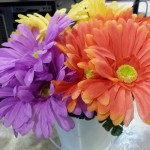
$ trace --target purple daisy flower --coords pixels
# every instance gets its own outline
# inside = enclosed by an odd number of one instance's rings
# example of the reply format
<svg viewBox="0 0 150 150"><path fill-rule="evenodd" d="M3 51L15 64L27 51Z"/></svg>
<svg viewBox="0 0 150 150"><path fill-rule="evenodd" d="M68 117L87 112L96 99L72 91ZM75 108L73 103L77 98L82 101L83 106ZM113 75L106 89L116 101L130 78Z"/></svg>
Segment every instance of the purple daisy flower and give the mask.
<svg viewBox="0 0 150 150"><path fill-rule="evenodd" d="M19 84L16 80L12 80L14 81L7 87L1 87L0 90L0 96L2 100L0 103L0 118L1 120L4 116L4 123L5 127L8 127L12 125L12 126L14 130L19 128L21 127L29 121L32 116L32 109L31 102L33 101L34 97L28 88L27 88L23 86L19 86Z"/></svg>
<svg viewBox="0 0 150 150"><path fill-rule="evenodd" d="M51 85L51 80L63 80L65 76L64 58L64 55L58 51L55 47L55 39L65 28L71 24L71 20L65 15L61 15L57 12L52 18L49 24L46 35L45 40L40 43L36 40L36 36L39 30L30 30L27 26L23 25L18 25L18 31L22 34L12 34L11 36L13 40L9 42L2 44L8 48L1 48L0 61L0 82L1 86L0 91L0 99L3 99L0 103L0 119L4 118L4 125L7 127L12 126L14 130L16 137L19 133L22 135L26 135L31 129L36 135L38 139L43 135L46 139L52 135L52 127L56 121L64 130L68 131L74 127L74 123L68 114L66 106L66 100L62 101L62 95L54 95L54 87L52 83Z"/></svg>
<svg viewBox="0 0 150 150"><path fill-rule="evenodd" d="M41 72L42 73L35 74L35 77L32 83L28 86L25 85L22 79L24 78L25 74L18 71L18 78L12 78L7 86L1 87L0 92L0 96L3 100L0 103L0 119L4 118L4 124L7 128L12 125L14 132L16 136L20 133L22 135L26 135L31 129L35 133L37 138L43 136L48 139L52 134L52 126L57 122L60 126L62 128L67 131L71 130L75 126L73 121L68 114L66 106L66 100L62 101L62 95L54 95L54 86L50 83L51 79L57 79L62 80L65 76L65 67L63 66L64 60L64 55L57 51L55 48L53 52L53 57L52 61L44 66L45 73ZM51 75L49 76L45 75L46 73Z"/></svg>
<svg viewBox="0 0 150 150"><path fill-rule="evenodd" d="M11 78L15 76L16 75L16 71L21 70L26 71L26 74L24 78L24 82L28 87L32 82L36 71L37 72L42 72L43 70L43 64L48 63L50 63L52 59L52 52L55 42L56 37L68 26L72 23L71 18L70 20L66 14L62 15L60 13L56 13L51 19L49 23L46 35L45 40L40 43L36 40L36 37L38 30L32 30L31 32L30 28L25 25L22 24L18 25L18 30L20 34L12 34L11 36L12 40L8 42L1 44L7 48L2 48L0 49L1 53L0 58L0 83L4 86L8 84Z"/></svg>

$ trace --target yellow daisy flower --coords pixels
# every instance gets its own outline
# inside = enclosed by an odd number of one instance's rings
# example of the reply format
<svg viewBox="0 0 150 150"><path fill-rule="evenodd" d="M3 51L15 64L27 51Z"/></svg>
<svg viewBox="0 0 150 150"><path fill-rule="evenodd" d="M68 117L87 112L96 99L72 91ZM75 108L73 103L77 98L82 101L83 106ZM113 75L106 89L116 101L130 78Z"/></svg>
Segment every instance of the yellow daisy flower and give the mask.
<svg viewBox="0 0 150 150"><path fill-rule="evenodd" d="M98 14L102 16L103 17L105 17L111 13L113 13L113 15L117 16L121 14L123 12L129 8L125 7L127 5L123 5L119 7L117 2L115 1L111 3L108 5L106 5L105 0L85 0L81 1L81 2L74 5L73 4L69 12L68 13L68 14L73 20L78 21L82 21L91 19L93 17Z"/></svg>
<svg viewBox="0 0 150 150"><path fill-rule="evenodd" d="M89 18L88 14L88 10L86 8L88 7L89 3L87 0L84 0L79 3L75 3L77 4L71 6L71 8L68 13L68 16L75 21L77 21L82 20L80 21L87 20Z"/></svg>

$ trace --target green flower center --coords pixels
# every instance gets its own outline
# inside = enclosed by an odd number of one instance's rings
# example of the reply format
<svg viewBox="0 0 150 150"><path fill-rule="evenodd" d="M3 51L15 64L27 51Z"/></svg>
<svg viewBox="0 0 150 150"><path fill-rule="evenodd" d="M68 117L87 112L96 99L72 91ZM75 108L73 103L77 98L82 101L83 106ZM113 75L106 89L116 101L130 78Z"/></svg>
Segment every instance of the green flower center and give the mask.
<svg viewBox="0 0 150 150"><path fill-rule="evenodd" d="M138 75L137 72L134 67L133 67L129 65L123 65L121 66L120 66L116 72L118 79L119 79L128 84L129 84L136 80Z"/></svg>
<svg viewBox="0 0 150 150"><path fill-rule="evenodd" d="M40 94L42 98L47 98L45 97L49 96L50 92L50 84L48 83L43 86L42 87L40 91Z"/></svg>
<svg viewBox="0 0 150 150"><path fill-rule="evenodd" d="M86 78L89 79L93 78L94 77L93 70L89 69L88 69L84 71L85 75Z"/></svg>

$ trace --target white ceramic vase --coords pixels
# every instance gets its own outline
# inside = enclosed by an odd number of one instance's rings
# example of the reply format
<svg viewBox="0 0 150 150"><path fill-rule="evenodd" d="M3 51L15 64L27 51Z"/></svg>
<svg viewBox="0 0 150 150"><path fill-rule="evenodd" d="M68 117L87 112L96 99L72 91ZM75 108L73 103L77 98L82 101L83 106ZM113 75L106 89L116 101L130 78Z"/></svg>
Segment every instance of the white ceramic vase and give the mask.
<svg viewBox="0 0 150 150"><path fill-rule="evenodd" d="M112 136L110 132L105 131L105 130L99 122L98 124L98 121L96 117L94 118L96 119L89 120L79 119L73 118L75 122L75 128L69 132L67 132L63 130L57 125L56 124L56 129L58 133L60 139L61 145L61 150L109 150L111 146L115 139L116 138Z"/></svg>

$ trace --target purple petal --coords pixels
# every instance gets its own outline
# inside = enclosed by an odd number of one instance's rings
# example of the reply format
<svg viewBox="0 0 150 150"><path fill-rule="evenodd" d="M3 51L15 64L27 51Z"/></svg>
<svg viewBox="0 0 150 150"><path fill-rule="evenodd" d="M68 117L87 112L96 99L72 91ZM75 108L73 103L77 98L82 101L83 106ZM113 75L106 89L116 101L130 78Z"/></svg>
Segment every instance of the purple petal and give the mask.
<svg viewBox="0 0 150 150"><path fill-rule="evenodd" d="M1 88L0 91L0 97L6 97L13 96L13 89L9 87L3 87L5 88Z"/></svg>
<svg viewBox="0 0 150 150"><path fill-rule="evenodd" d="M20 23L17 27L18 31L26 37L31 37L27 39L29 39L31 43L34 43L35 41L35 39L29 27L25 25L21 24Z"/></svg>
<svg viewBox="0 0 150 150"><path fill-rule="evenodd" d="M54 86L51 82L50 87L50 95L51 97L54 93Z"/></svg>
<svg viewBox="0 0 150 150"><path fill-rule="evenodd" d="M10 79L14 76L14 72L12 71L8 71L10 72L4 73L6 74L1 77L0 78L0 84L4 84L5 82L9 82Z"/></svg>
<svg viewBox="0 0 150 150"><path fill-rule="evenodd" d="M38 74L36 72L36 77L35 81L43 80L50 81L51 81L53 77L51 73L45 72L43 71L42 73Z"/></svg>
<svg viewBox="0 0 150 150"><path fill-rule="evenodd" d="M15 118L19 111L21 106L21 104L22 103L18 102L14 105L15 106L11 108L13 109L9 110L9 111L6 115L4 121L4 123L5 127L9 127L15 119Z"/></svg>
<svg viewBox="0 0 150 150"><path fill-rule="evenodd" d="M18 95L19 99L25 102L26 101L32 101L34 98L33 94L27 90L18 90Z"/></svg>
<svg viewBox="0 0 150 150"><path fill-rule="evenodd" d="M85 117L92 118L94 114L94 112L90 112L86 111L83 113L87 116Z"/></svg>
<svg viewBox="0 0 150 150"><path fill-rule="evenodd" d="M25 106L25 110L24 111L25 115L29 117L30 119L32 116L32 109L30 104L28 103L26 103Z"/></svg>
<svg viewBox="0 0 150 150"><path fill-rule="evenodd" d="M36 38L39 34L39 29L37 27L33 27L32 29L32 33L35 39L36 39Z"/></svg>
<svg viewBox="0 0 150 150"><path fill-rule="evenodd" d="M41 126L42 132L45 138L47 138L52 135L52 129L51 125L47 122L47 120L45 116L45 114L42 114L41 121ZM42 112L44 113L44 111Z"/></svg>
<svg viewBox="0 0 150 150"><path fill-rule="evenodd" d="M33 45L34 47L33 43L30 42L29 38L26 38L26 37L19 34L11 34L11 36L10 37L14 39L16 41L20 42L21 43L30 50L31 49L33 49Z"/></svg>
<svg viewBox="0 0 150 150"><path fill-rule="evenodd" d="M59 54L57 57L56 55L55 64L57 67L58 71L61 70L64 65L64 60L65 62L64 58L64 54Z"/></svg>
<svg viewBox="0 0 150 150"><path fill-rule="evenodd" d="M9 60L9 59L6 60L5 58L4 59L0 59L1 63L0 63L0 69L1 71L9 70L9 69L12 69L15 66L15 62L11 62L12 59ZM4 60L5 59L5 60Z"/></svg>
<svg viewBox="0 0 150 150"><path fill-rule="evenodd" d="M37 122L34 128L34 133L35 131L36 136L38 139L42 136L42 132L40 122Z"/></svg>
<svg viewBox="0 0 150 150"><path fill-rule="evenodd" d="M51 42L49 43L42 48L45 50L47 50L53 47L51 46L54 46L55 42Z"/></svg>
<svg viewBox="0 0 150 150"><path fill-rule="evenodd" d="M73 114L77 115L81 115L82 112L81 107L77 106L76 107L73 112Z"/></svg>
<svg viewBox="0 0 150 150"><path fill-rule="evenodd" d="M43 71L43 65L41 60L38 60L36 64L34 66L34 71L41 72Z"/></svg>
<svg viewBox="0 0 150 150"><path fill-rule="evenodd" d="M20 84L24 85L25 84L24 81L25 76L26 72L27 71L18 70L20 71L16 71L15 74L16 77L20 83Z"/></svg>
<svg viewBox="0 0 150 150"><path fill-rule="evenodd" d="M42 56L42 59L43 63L50 63L52 59L52 53L50 52L48 52Z"/></svg>
<svg viewBox="0 0 150 150"><path fill-rule="evenodd" d="M29 49L20 43L16 41L10 41L6 43L1 44L3 45L1 46L9 47L15 50L15 54L16 53L21 57L25 55L29 50Z"/></svg>
<svg viewBox="0 0 150 150"><path fill-rule="evenodd" d="M20 128L22 126L27 122L29 122L27 121L31 118L31 114L32 114L31 110L31 106L30 105L31 104L26 103L28 104L23 104L23 102L18 113L16 116L15 120L14 120L13 124L12 124L14 129ZM30 116L29 114L28 116L26 112L29 111L29 113L31 113ZM26 107L26 105L29 105L30 106L30 107Z"/></svg>
<svg viewBox="0 0 150 150"><path fill-rule="evenodd" d="M21 56L19 55L18 54L15 50L14 50L10 48L0 48L0 53L1 51L0 57L15 58L13 59L18 58Z"/></svg>
<svg viewBox="0 0 150 150"><path fill-rule="evenodd" d="M56 78L58 80L63 80L65 76L65 71L63 70L61 70L58 74Z"/></svg>
<svg viewBox="0 0 150 150"><path fill-rule="evenodd" d="M28 86L32 83L34 76L34 71L35 70L31 69L26 73L24 80L25 84Z"/></svg>
<svg viewBox="0 0 150 150"><path fill-rule="evenodd" d="M34 122L30 121L32 122L29 122L25 124L20 128L19 129L15 129L17 133L18 131L23 137L25 135L33 128Z"/></svg>
<svg viewBox="0 0 150 150"><path fill-rule="evenodd" d="M67 117L63 117L57 116L56 118L57 122L61 128L65 130L65 131L69 131L74 128L75 124L73 120L71 119L73 118Z"/></svg>
<svg viewBox="0 0 150 150"><path fill-rule="evenodd" d="M1 119L6 115L8 111L12 109L12 105L10 104L7 105L0 108L0 119Z"/></svg>
<svg viewBox="0 0 150 150"><path fill-rule="evenodd" d="M53 113L56 113L54 114L59 115L64 116L64 117L68 115L66 105L65 106L64 101L63 103L60 98L60 101L55 100L54 96L53 98L52 96L50 99L51 105L52 103Z"/></svg>
<svg viewBox="0 0 150 150"><path fill-rule="evenodd" d="M61 15L61 13L55 13L53 17L51 19L48 26L47 30L46 39L45 37L45 42L48 43L54 40L56 37L57 36L68 26L72 23L71 19L68 19L70 18L66 15Z"/></svg>

